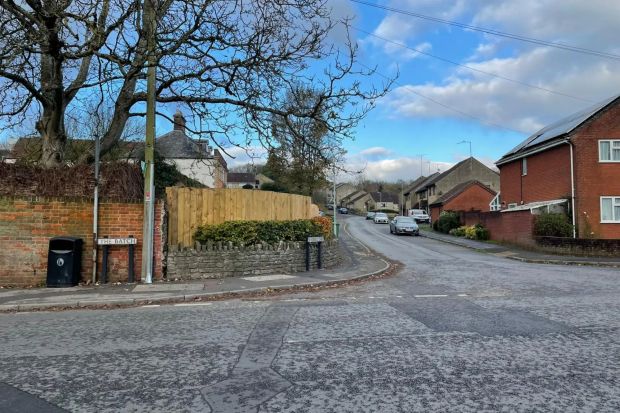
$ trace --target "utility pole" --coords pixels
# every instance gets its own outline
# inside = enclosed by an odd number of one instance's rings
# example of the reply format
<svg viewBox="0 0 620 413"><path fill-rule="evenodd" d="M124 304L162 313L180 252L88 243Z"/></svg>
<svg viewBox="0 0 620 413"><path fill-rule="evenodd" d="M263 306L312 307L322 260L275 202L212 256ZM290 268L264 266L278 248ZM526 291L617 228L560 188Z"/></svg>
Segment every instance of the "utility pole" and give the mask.
<svg viewBox="0 0 620 413"><path fill-rule="evenodd" d="M417 155L420 156L420 177L424 176L423 175L423 156L427 155L425 154L421 154Z"/></svg>
<svg viewBox="0 0 620 413"><path fill-rule="evenodd" d="M156 15L155 0L145 0L144 5L144 24L147 40L148 59L147 80L146 136L145 145L145 168L144 191L143 236L141 279L143 282L148 284L152 283L153 273L153 235L154 213L154 152L155 130L155 99L156 77L156 64L157 60L155 55Z"/></svg>
<svg viewBox="0 0 620 413"><path fill-rule="evenodd" d="M333 233L334 237L338 238L337 218L337 214L336 185L336 168L334 164L333 171Z"/></svg>

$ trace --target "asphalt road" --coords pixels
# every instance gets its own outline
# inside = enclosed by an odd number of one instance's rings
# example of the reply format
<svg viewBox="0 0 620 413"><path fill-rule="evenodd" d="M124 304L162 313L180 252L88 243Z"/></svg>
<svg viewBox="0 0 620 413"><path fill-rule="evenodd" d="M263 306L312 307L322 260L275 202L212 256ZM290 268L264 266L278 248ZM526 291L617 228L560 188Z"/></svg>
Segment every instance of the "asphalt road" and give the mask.
<svg viewBox="0 0 620 413"><path fill-rule="evenodd" d="M543 411L620 412L620 271L612 269L520 263L423 238L390 235L387 225L377 225L359 218L346 218L348 231L380 252L406 265L397 276L346 288L286 296L260 301L229 301L190 306L165 306L106 311L6 314L0 316L0 411L153 412L288 412Z"/></svg>

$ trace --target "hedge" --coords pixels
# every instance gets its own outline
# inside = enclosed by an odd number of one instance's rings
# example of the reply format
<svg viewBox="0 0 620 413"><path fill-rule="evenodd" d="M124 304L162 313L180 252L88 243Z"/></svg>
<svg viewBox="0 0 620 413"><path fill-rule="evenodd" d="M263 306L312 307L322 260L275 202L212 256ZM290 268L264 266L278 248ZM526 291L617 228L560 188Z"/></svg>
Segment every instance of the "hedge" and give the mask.
<svg viewBox="0 0 620 413"><path fill-rule="evenodd" d="M276 243L282 241L304 241L310 236L324 236L329 235L324 233L325 223L315 220L292 220L288 221L229 221L221 224L201 226L196 231L194 235L194 240L204 245L207 241L218 242L231 242L236 245L245 246L253 245L261 243Z"/></svg>
<svg viewBox="0 0 620 413"><path fill-rule="evenodd" d="M573 225L569 222L569 218L567 215L559 213L543 213L535 217L533 232L535 236L571 237L573 232Z"/></svg>
<svg viewBox="0 0 620 413"><path fill-rule="evenodd" d="M453 229L459 228L461 225L458 214L452 211L442 211L437 221L434 223L433 228L438 231L447 234Z"/></svg>

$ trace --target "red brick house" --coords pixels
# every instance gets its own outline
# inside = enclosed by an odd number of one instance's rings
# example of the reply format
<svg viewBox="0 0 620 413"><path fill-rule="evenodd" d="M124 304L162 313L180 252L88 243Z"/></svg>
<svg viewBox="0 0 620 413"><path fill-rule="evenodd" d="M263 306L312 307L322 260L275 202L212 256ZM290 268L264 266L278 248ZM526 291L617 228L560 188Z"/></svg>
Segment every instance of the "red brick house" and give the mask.
<svg viewBox="0 0 620 413"><path fill-rule="evenodd" d="M489 211L489 204L497 193L477 180L471 180L455 186L455 187L441 196L430 205L431 217L431 221L435 223L442 211Z"/></svg>
<svg viewBox="0 0 620 413"><path fill-rule="evenodd" d="M528 209L534 213L563 206L571 215L576 228L576 236L610 239L620 238L620 94L552 124L540 130L503 156L496 164L500 171L500 193L494 203L504 212Z"/></svg>

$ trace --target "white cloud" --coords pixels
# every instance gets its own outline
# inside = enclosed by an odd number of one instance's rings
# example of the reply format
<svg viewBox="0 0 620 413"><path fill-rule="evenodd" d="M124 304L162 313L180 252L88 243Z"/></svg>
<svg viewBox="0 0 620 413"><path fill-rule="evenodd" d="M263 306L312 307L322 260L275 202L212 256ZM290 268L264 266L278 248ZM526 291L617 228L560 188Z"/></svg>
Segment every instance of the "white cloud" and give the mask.
<svg viewBox="0 0 620 413"><path fill-rule="evenodd" d="M431 161L417 157L398 156L397 154L382 147L372 147L356 153L348 155L344 166L347 171L361 171L366 179L394 182L400 179L407 181L419 178L421 171L424 176L438 171L444 171L453 165L452 163ZM357 175L353 173L343 176L340 179L349 180L355 180Z"/></svg>
<svg viewBox="0 0 620 413"><path fill-rule="evenodd" d="M482 119L485 124L496 124L529 133L553 121L592 104L504 80L464 68L455 67L448 77L423 84L412 83L395 89L382 103L402 116L413 117L464 117L459 114L419 96L415 92ZM620 54L620 47L617 42L617 23L620 19L620 2L569 0L559 3L554 0L499 0L491 2L479 0L468 1L465 8L463 2L455 0L432 1L423 0L395 1L389 4L398 8L506 32ZM482 71L495 73L507 78L596 102L620 92L620 61L601 58L488 35L481 35L481 42L471 50L470 57L461 62ZM460 29L434 24L420 26L415 18L390 12L374 31L394 40L408 39L410 43L425 41L427 36L441 29L457 37ZM396 58L393 50L389 55Z"/></svg>

